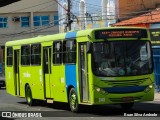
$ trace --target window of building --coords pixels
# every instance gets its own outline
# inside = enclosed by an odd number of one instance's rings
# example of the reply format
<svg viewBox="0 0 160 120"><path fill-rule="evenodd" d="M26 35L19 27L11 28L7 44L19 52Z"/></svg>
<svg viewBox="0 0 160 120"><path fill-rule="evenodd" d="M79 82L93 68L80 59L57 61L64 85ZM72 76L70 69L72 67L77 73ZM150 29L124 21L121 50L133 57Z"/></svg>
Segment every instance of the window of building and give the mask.
<svg viewBox="0 0 160 120"><path fill-rule="evenodd" d="M8 18L6 17L0 17L0 28L7 28L8 26Z"/></svg>
<svg viewBox="0 0 160 120"><path fill-rule="evenodd" d="M33 44L35 45L31 45L31 64L34 65L41 65L41 45L39 44Z"/></svg>
<svg viewBox="0 0 160 120"><path fill-rule="evenodd" d="M59 20L57 19L59 19L57 14L56 16L55 14L54 19L54 25L59 25Z"/></svg>
<svg viewBox="0 0 160 120"><path fill-rule="evenodd" d="M7 66L11 66L13 64L12 60L13 62L13 48L12 47L8 47L7 50Z"/></svg>
<svg viewBox="0 0 160 120"><path fill-rule="evenodd" d="M29 17L25 16L23 17L21 17L21 27L29 27Z"/></svg>
<svg viewBox="0 0 160 120"><path fill-rule="evenodd" d="M34 26L49 26L49 16L34 16Z"/></svg>
<svg viewBox="0 0 160 120"><path fill-rule="evenodd" d="M53 44L53 64L61 64L62 62L62 54L63 56L62 51L62 42L60 41L55 41Z"/></svg>
<svg viewBox="0 0 160 120"><path fill-rule="evenodd" d="M67 40L63 42L63 46L64 56L64 63L76 63L76 41L74 40Z"/></svg>
<svg viewBox="0 0 160 120"><path fill-rule="evenodd" d="M24 45L26 46L21 46L21 65L30 65L30 45Z"/></svg>

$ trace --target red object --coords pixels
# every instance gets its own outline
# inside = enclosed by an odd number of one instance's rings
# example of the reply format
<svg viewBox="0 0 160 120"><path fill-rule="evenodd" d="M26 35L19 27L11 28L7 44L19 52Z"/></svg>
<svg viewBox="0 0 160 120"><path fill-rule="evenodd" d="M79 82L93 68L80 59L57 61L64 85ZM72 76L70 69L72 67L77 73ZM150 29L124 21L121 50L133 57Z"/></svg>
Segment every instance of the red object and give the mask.
<svg viewBox="0 0 160 120"><path fill-rule="evenodd" d="M160 9L155 9L157 10L154 10L148 13L141 15L137 17L126 20L113 24L112 26L128 26L143 27L150 28L150 24L152 23L156 23L160 22Z"/></svg>

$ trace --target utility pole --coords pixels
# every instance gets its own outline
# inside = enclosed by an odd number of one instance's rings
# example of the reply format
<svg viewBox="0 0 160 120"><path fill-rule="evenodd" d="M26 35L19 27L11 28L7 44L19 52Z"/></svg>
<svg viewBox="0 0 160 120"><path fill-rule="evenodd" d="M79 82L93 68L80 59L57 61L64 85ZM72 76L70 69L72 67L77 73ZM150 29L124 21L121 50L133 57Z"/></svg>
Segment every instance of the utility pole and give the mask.
<svg viewBox="0 0 160 120"><path fill-rule="evenodd" d="M71 22L72 24L71 19L71 9L70 11L71 7L71 0L67 0L68 4L68 11L67 9L68 13L67 11L68 18L67 25L69 32L71 29Z"/></svg>

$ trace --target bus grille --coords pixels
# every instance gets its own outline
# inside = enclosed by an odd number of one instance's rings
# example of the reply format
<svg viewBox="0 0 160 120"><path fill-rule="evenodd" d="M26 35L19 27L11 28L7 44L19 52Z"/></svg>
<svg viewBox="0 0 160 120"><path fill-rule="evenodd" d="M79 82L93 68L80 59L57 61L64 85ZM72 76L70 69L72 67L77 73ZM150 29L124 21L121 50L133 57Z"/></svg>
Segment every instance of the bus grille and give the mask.
<svg viewBox="0 0 160 120"><path fill-rule="evenodd" d="M106 81L102 80L109 85L114 87L127 86L139 86L140 85L148 79L149 78L146 78L144 79L129 80L104 80Z"/></svg>

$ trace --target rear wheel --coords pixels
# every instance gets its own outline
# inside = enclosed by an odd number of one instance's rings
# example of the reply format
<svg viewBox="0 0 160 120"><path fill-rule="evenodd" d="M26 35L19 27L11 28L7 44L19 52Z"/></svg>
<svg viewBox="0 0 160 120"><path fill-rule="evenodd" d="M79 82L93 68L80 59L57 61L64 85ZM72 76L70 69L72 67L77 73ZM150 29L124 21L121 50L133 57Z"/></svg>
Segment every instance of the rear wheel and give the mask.
<svg viewBox="0 0 160 120"><path fill-rule="evenodd" d="M32 97L32 93L29 85L27 85L25 91L25 97L28 105L31 106L34 104L34 99Z"/></svg>
<svg viewBox="0 0 160 120"><path fill-rule="evenodd" d="M134 104L133 102L131 103L122 103L121 105L122 109L127 110L131 110Z"/></svg>
<svg viewBox="0 0 160 120"><path fill-rule="evenodd" d="M71 88L69 95L69 102L70 108L72 112L78 112L79 108L78 102L77 95L74 89L75 88Z"/></svg>

